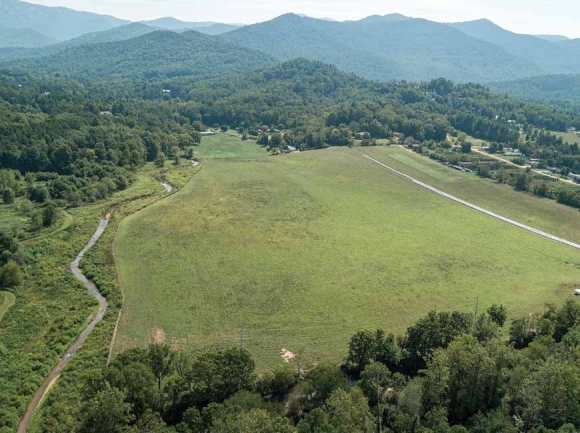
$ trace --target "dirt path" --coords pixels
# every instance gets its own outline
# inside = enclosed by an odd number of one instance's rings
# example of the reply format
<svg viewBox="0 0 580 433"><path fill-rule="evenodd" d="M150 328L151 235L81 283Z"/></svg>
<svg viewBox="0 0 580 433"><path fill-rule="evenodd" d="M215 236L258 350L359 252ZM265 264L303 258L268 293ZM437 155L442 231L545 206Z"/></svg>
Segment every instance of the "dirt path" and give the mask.
<svg viewBox="0 0 580 433"><path fill-rule="evenodd" d="M82 272L79 267L80 262L87 251L91 249L104 232L110 220L110 213L101 219L96 231L74 260L70 265L71 271L76 278L82 282L91 295L97 299L99 305L97 313L68 349L65 354L51 371L35 394L32 400L27 407L25 412L18 425L17 433L23 433L27 432L32 418L41 401L48 392L53 384L57 381L66 365L92 332L96 326L103 318L108 306L106 299L100 293L94 283L87 279Z"/></svg>
<svg viewBox="0 0 580 433"><path fill-rule="evenodd" d="M478 211L492 217L507 223L518 227L538 235L560 243L580 250L580 245L564 239L555 236L518 222L507 218L470 203L437 189L429 185L419 181L380 162L366 155L362 155L367 159L407 179L420 186L446 198Z"/></svg>

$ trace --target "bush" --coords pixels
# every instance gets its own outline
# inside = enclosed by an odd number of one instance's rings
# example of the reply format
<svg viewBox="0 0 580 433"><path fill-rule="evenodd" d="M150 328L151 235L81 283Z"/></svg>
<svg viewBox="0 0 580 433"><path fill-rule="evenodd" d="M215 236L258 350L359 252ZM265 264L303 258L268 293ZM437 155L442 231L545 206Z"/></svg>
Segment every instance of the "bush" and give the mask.
<svg viewBox="0 0 580 433"><path fill-rule="evenodd" d="M15 199L15 194L13 190L9 188L8 188L4 190L2 194L3 202L6 204L13 204Z"/></svg>
<svg viewBox="0 0 580 433"><path fill-rule="evenodd" d="M10 259L7 263L0 268L0 286L5 287L14 287L20 284L22 280L22 272L20 267L17 263Z"/></svg>

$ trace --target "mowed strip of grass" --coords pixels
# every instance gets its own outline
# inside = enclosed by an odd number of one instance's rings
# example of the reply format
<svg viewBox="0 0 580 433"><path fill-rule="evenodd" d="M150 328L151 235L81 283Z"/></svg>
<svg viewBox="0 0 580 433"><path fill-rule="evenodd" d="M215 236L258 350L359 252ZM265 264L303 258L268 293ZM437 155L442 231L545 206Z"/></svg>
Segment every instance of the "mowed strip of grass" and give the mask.
<svg viewBox="0 0 580 433"><path fill-rule="evenodd" d="M398 146L366 148L355 149L361 154L366 154L388 165L436 188L494 212L522 223L580 244L580 213L577 209L559 204L553 200L537 197L532 194L516 191L510 186L488 179L484 179L473 173L463 173L443 165L424 156L419 155ZM580 263L580 258L575 261Z"/></svg>
<svg viewBox="0 0 580 433"><path fill-rule="evenodd" d="M13 305L14 305L15 301L15 296L13 293L5 291L4 292L0 291L0 322L4 316Z"/></svg>
<svg viewBox="0 0 580 433"><path fill-rule="evenodd" d="M194 149L194 155L196 158L211 159L227 159L231 158L240 159L257 159L266 157L268 153L265 147L259 146L253 140L241 141L239 137L232 136L232 135L220 132L215 135L209 136L204 136L199 146Z"/></svg>
<svg viewBox="0 0 580 433"><path fill-rule="evenodd" d="M334 148L251 161L208 160L204 169L179 193L127 219L122 223L116 245L116 253L126 297L116 343L116 351L162 339L176 346L198 350L237 344L243 320L243 345L251 350L261 369L282 362L279 350L302 351L308 361L343 359L349 338L355 330L380 328L399 333L431 309L472 311L478 297L480 310L494 303L504 303L513 317L540 310L546 302L558 302L570 295L580 277L578 252L496 220L424 190L362 157L358 150Z"/></svg>

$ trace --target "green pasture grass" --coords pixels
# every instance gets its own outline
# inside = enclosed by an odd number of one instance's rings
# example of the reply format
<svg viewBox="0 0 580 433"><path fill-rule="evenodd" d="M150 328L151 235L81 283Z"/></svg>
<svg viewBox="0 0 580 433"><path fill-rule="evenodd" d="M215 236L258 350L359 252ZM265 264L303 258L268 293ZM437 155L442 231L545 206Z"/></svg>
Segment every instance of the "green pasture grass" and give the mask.
<svg viewBox="0 0 580 433"><path fill-rule="evenodd" d="M9 205L5 204L0 204L0 231L10 231L14 228L18 228L21 230L25 229L28 223L29 219L27 217L20 215L17 208L17 204L13 204Z"/></svg>
<svg viewBox="0 0 580 433"><path fill-rule="evenodd" d="M386 148L369 148L360 151L380 161L417 179L460 198L485 208L501 215L569 240L580 243L580 213L577 209L559 204L553 200L537 197L532 194L516 191L510 186L488 179L481 178L474 173L463 173L443 165L424 156L419 155L397 146Z"/></svg>
<svg viewBox="0 0 580 433"><path fill-rule="evenodd" d="M264 157L268 155L266 148L258 145L252 140L243 141L239 138L223 133L219 133L215 135L203 137L200 145L194 148L194 155L196 158L209 159L222 159L233 158L254 159Z"/></svg>
<svg viewBox="0 0 580 433"><path fill-rule="evenodd" d="M558 137L562 137L563 141L571 144L576 143L580 144L580 136L576 135L576 134L565 132L552 132Z"/></svg>
<svg viewBox="0 0 580 433"><path fill-rule="evenodd" d="M557 212L531 210L536 202L544 210L544 201L453 171L444 171L426 158L409 154L399 148L335 148L253 160L210 160L183 190L122 221L116 245L116 255L126 296L114 351L161 341L192 351L240 344L252 351L260 370L281 363L280 350L301 351L306 361L342 361L350 337L356 330L381 328L399 334L431 309L471 311L478 297L480 310L494 303L503 303L513 317L541 310L546 302L560 302L570 295L580 279L580 258L577 251L501 222L433 194L361 157L366 152L407 170L410 174L433 180L435 186L449 186L448 191L494 205L496 211L503 209L512 217L529 214L541 219L562 212L561 221L574 227L567 210L547 201Z"/></svg>
<svg viewBox="0 0 580 433"><path fill-rule="evenodd" d="M15 301L15 296L13 293L5 291L3 292L0 291L0 321L2 321L2 319L9 309L14 305Z"/></svg>

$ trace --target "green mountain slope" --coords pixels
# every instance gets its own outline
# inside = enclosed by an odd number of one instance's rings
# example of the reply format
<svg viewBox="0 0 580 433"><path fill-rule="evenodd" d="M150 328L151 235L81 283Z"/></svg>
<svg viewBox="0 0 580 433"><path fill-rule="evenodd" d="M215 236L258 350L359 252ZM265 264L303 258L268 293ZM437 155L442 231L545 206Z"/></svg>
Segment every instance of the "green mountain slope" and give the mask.
<svg viewBox="0 0 580 433"><path fill-rule="evenodd" d="M31 29L46 35L57 40L67 40L86 33L107 30L129 22L109 16L77 11L61 7L50 7L13 0L0 0L0 26L15 29Z"/></svg>
<svg viewBox="0 0 580 433"><path fill-rule="evenodd" d="M57 42L56 40L48 36L34 30L28 29L16 29L0 27L0 47L39 47Z"/></svg>
<svg viewBox="0 0 580 433"><path fill-rule="evenodd" d="M389 22L373 19L354 22L331 22L302 17L292 14L287 14L270 21L241 28L220 36L224 40L268 53L281 59L289 59L301 57L333 64L346 71L353 72L369 78L382 80L397 79L422 80L442 76L458 81L477 81L484 82L542 74L543 71L532 63L516 57L495 45L479 40L449 26L420 19L400 19Z"/></svg>
<svg viewBox="0 0 580 433"><path fill-rule="evenodd" d="M192 31L177 33L166 31L156 31L151 33L124 41L74 47L44 58L21 60L13 63L17 66L45 73L60 73L67 76L90 78L101 78L115 76L123 77L146 78L216 74L236 71L274 64L276 60L265 54L236 46L212 37Z"/></svg>
<svg viewBox="0 0 580 433"><path fill-rule="evenodd" d="M88 33L73 39L63 42L37 48L8 48L0 49L0 61L11 61L21 59L50 56L66 49L78 46L126 40L153 32L156 30L141 23L133 23L100 32Z"/></svg>
<svg viewBox="0 0 580 433"><path fill-rule="evenodd" d="M490 88L496 92L507 93L525 99L540 102L567 109L580 113L580 74L574 75L552 75L535 77L519 80L514 80L505 82L491 83Z"/></svg>
<svg viewBox="0 0 580 433"><path fill-rule="evenodd" d="M535 63L542 69L550 73L580 73L580 52L576 51L571 44L555 43L529 35L517 34L506 30L500 27L488 20L480 20L451 24L451 26L462 31L471 36L497 45L516 56L522 59L527 59Z"/></svg>

